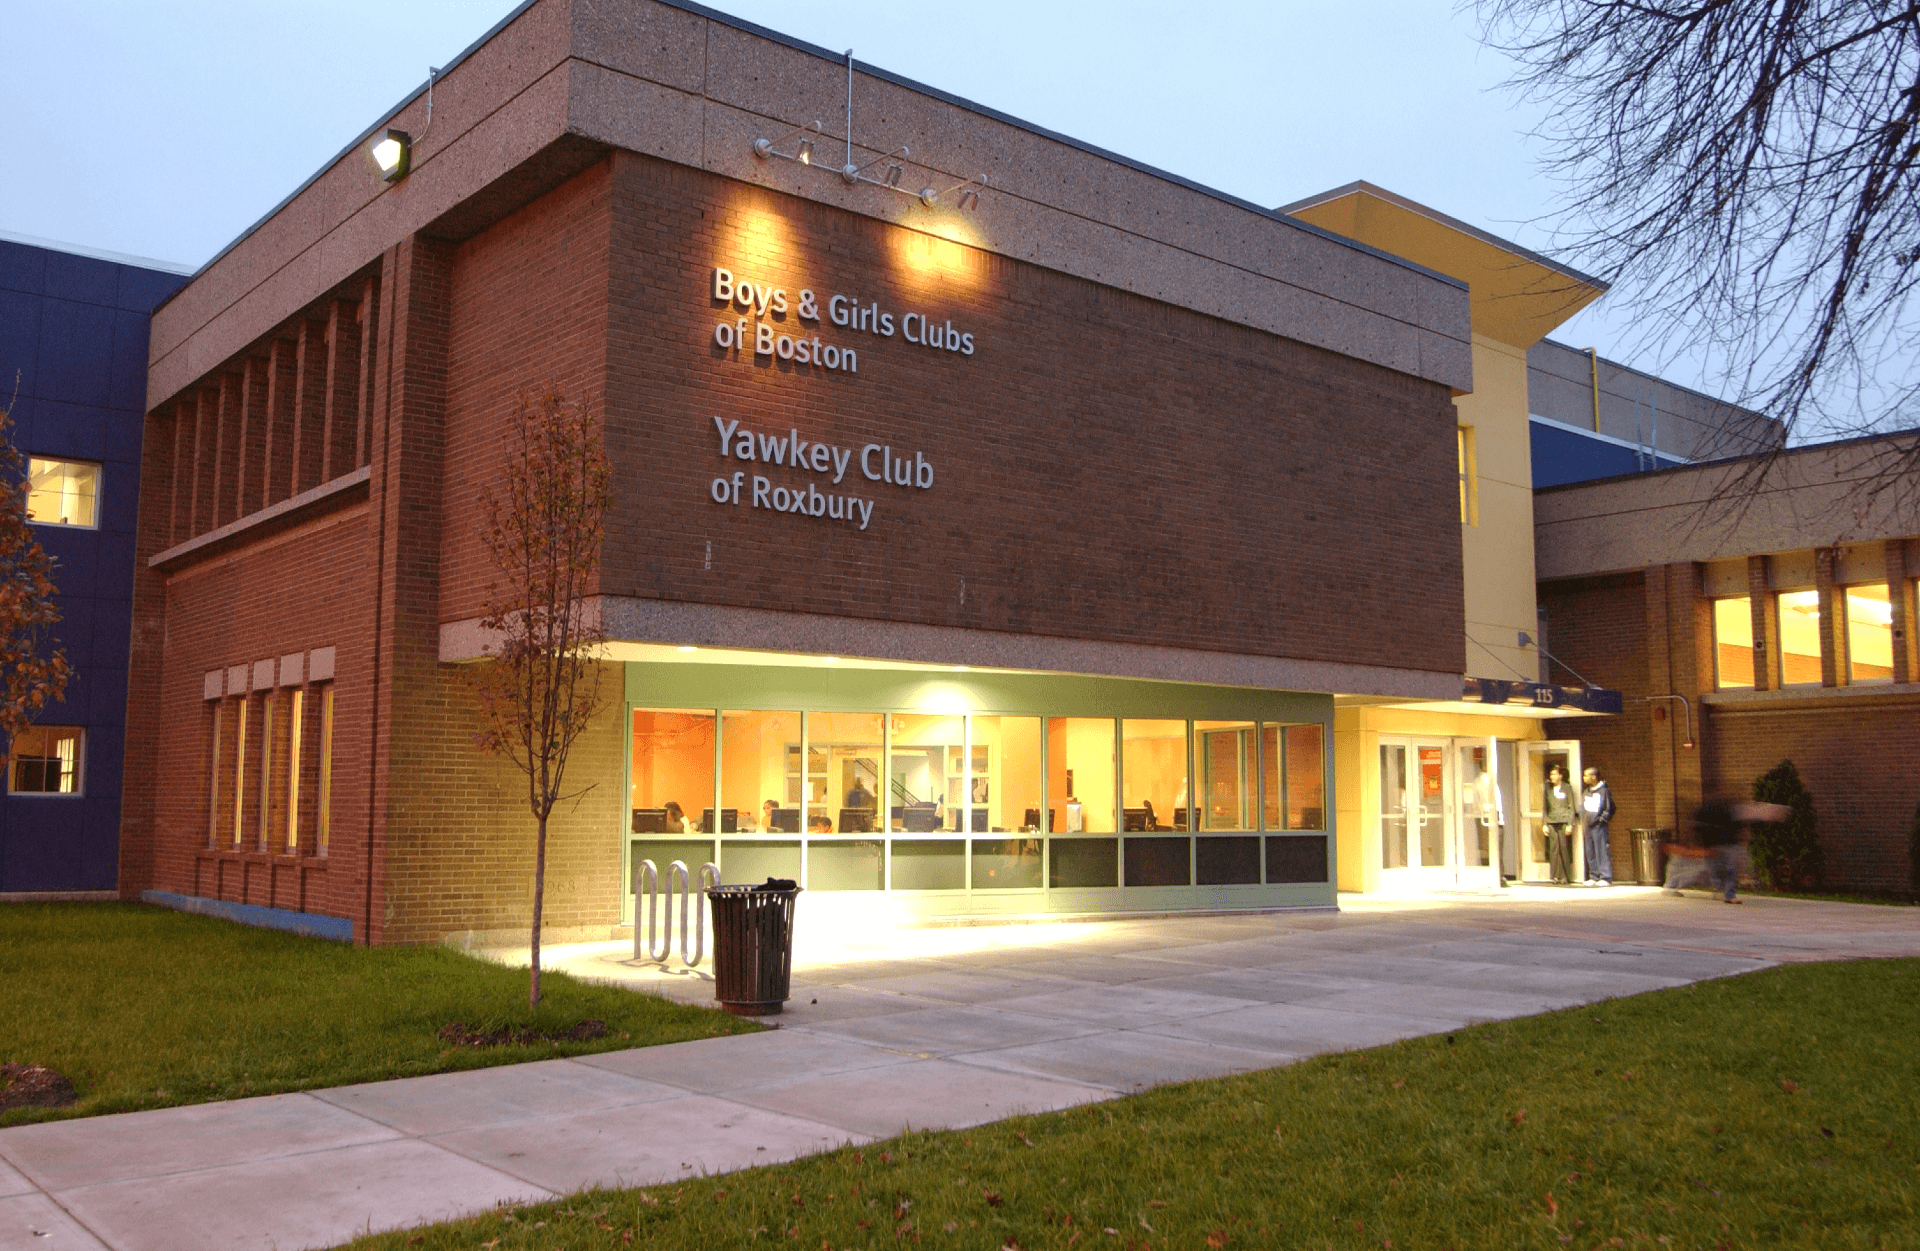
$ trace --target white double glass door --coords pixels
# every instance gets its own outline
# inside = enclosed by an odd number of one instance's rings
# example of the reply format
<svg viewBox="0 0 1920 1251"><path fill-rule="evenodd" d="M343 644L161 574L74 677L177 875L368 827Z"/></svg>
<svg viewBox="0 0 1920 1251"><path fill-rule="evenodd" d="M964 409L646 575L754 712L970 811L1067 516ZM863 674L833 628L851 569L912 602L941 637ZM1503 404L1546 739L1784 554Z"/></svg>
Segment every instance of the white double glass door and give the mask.
<svg viewBox="0 0 1920 1251"><path fill-rule="evenodd" d="M1382 736L1379 743L1380 823L1382 884L1390 888L1435 889L1496 889L1500 883L1499 850L1510 803L1498 781L1498 744L1490 738L1427 738Z"/></svg>
<svg viewBox="0 0 1920 1251"><path fill-rule="evenodd" d="M1545 823L1547 790L1551 783L1550 772L1556 768L1562 771L1565 783L1573 792L1577 812L1582 772L1580 744L1577 740L1534 742L1524 744L1526 761L1521 771L1521 819L1519 831L1519 878L1527 882L1547 882L1551 880L1551 837ZM1584 880L1584 843L1577 821L1566 836L1569 872L1573 882Z"/></svg>

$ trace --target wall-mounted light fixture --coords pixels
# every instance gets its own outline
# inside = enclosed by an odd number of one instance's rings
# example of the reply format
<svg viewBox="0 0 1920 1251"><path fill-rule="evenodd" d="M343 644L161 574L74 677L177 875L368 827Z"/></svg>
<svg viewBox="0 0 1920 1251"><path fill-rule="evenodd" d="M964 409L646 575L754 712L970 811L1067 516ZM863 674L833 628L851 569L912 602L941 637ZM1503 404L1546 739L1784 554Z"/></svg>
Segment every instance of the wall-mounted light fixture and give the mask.
<svg viewBox="0 0 1920 1251"><path fill-rule="evenodd" d="M370 152L385 181L394 183L406 175L410 167L412 139L406 131L390 127L375 137L370 147Z"/></svg>
<svg viewBox="0 0 1920 1251"><path fill-rule="evenodd" d="M848 75L846 114L846 162L836 171L848 185L867 184L917 199L931 209L944 198L957 192L956 207L963 209L978 208L980 190L988 186L984 173L941 190L929 185L915 191L901 186L905 169L893 159L910 156L908 146L902 145L861 165L854 164L851 137L853 122L853 57L850 49L846 55ZM778 139L756 138L750 148L761 160L776 158L814 166L814 137L825 137L819 120L794 128ZM796 136L803 136L793 154L780 150L782 145ZM876 177L868 172L884 162L888 163L882 176Z"/></svg>

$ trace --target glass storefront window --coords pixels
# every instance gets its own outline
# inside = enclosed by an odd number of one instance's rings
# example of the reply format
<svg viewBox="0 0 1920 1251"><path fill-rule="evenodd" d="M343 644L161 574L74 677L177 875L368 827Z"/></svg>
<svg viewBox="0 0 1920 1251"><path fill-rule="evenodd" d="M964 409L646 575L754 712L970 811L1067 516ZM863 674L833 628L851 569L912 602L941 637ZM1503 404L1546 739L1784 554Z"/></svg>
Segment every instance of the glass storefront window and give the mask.
<svg viewBox="0 0 1920 1251"><path fill-rule="evenodd" d="M972 885L974 890L1039 889L1042 885L1042 840L1038 838L1017 838L1013 839L975 839L971 845L971 863Z"/></svg>
<svg viewBox="0 0 1920 1251"><path fill-rule="evenodd" d="M963 717L946 715L898 714L892 716L887 799L889 828L895 833L922 834L940 831L958 832L964 830L967 784Z"/></svg>
<svg viewBox="0 0 1920 1251"><path fill-rule="evenodd" d="M1319 831L1326 830L1324 725L1302 724L1285 727L1286 829Z"/></svg>
<svg viewBox="0 0 1920 1251"><path fill-rule="evenodd" d="M1717 689L1753 688L1754 684L1754 643L1752 629L1751 602L1749 596L1713 600L1713 617Z"/></svg>
<svg viewBox="0 0 1920 1251"><path fill-rule="evenodd" d="M633 712L630 800L631 832L638 834L685 834L701 829L703 820L710 820L714 790L714 717L711 710L637 709Z"/></svg>
<svg viewBox="0 0 1920 1251"><path fill-rule="evenodd" d="M808 772L807 785L807 824L810 832L867 833L886 830L879 816L884 719L879 713L808 713L806 719Z"/></svg>
<svg viewBox="0 0 1920 1251"><path fill-rule="evenodd" d="M1065 834L1117 832L1115 805L1115 720L1107 718L1048 718L1046 725L1047 740L1049 831Z"/></svg>
<svg viewBox="0 0 1920 1251"><path fill-rule="evenodd" d="M1777 597L1780 643L1780 681L1783 686L1820 685L1822 681L1818 591L1810 589L1780 593Z"/></svg>
<svg viewBox="0 0 1920 1251"><path fill-rule="evenodd" d="M1850 684L1888 682L1892 681L1892 612L1888 586L1883 583L1851 586L1844 590Z"/></svg>
<svg viewBox="0 0 1920 1251"><path fill-rule="evenodd" d="M721 759L722 833L799 834L805 826L801 769L801 717L798 712L729 710L721 713ZM727 880L744 881L753 879L736 876L729 867Z"/></svg>
<svg viewBox="0 0 1920 1251"><path fill-rule="evenodd" d="M1199 813L1201 829L1209 831L1256 830L1259 815L1255 798L1258 792L1259 752L1257 729L1253 722L1197 722L1195 726L1195 765L1201 782Z"/></svg>
<svg viewBox="0 0 1920 1251"><path fill-rule="evenodd" d="M1187 723L1183 720L1128 719L1122 722L1122 783L1124 798L1122 822L1125 833L1188 829L1189 782L1187 768Z"/></svg>
<svg viewBox="0 0 1920 1251"><path fill-rule="evenodd" d="M1110 888L1118 886L1119 839L1115 838L1051 838L1046 840L1049 870L1048 883L1053 889L1092 888Z"/></svg>
<svg viewBox="0 0 1920 1251"><path fill-rule="evenodd" d="M1041 829L1041 718L1012 716L974 716L970 720L973 765L970 777L970 807L975 818L972 833L1038 833Z"/></svg>

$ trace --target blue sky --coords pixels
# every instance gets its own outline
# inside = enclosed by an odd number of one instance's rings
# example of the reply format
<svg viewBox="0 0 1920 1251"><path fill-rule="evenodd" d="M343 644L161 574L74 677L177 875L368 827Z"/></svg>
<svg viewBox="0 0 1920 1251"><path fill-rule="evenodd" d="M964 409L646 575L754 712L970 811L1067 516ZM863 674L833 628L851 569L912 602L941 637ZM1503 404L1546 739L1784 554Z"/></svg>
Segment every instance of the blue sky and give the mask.
<svg viewBox="0 0 1920 1251"><path fill-rule="evenodd" d="M723 0L717 8L983 103L1264 205L1277 205L1363 177L1487 230L1543 250L1554 191L1535 174L1537 147L1526 135L1538 118L1500 87L1511 66L1479 43L1473 18L1440 0L1423 3L1053 3L975 0L965 5L866 1ZM0 230L198 266L227 244L424 79L514 8L510 0L321 0L47 3L0 0L9 67L0 141L20 176L0 190ZM1558 330L1554 337L1654 369L1661 362L1636 355L1630 324L1600 304ZM1664 370L1677 381L1703 385L1676 363Z"/></svg>

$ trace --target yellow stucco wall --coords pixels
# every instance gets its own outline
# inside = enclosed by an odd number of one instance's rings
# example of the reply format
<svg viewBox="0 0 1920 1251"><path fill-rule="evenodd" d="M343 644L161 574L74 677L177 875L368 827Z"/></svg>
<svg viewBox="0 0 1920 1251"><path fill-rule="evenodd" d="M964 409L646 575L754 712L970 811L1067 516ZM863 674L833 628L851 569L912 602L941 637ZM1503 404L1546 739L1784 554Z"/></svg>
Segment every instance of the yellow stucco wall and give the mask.
<svg viewBox="0 0 1920 1251"><path fill-rule="evenodd" d="M1536 651L1516 645L1518 632L1536 632L1532 491L1528 418L1526 351L1475 333L1473 341L1474 391L1455 400L1462 424L1474 427L1477 467L1478 524L1462 524L1467 673L1471 676L1538 680L1539 665Z"/></svg>
<svg viewBox="0 0 1920 1251"><path fill-rule="evenodd" d="M1372 892L1381 886L1380 791L1379 739L1382 734L1483 740L1489 737L1520 742L1548 739L1540 719L1407 710L1386 707L1361 706L1336 708L1334 739L1336 784L1337 855L1337 889L1346 892Z"/></svg>

